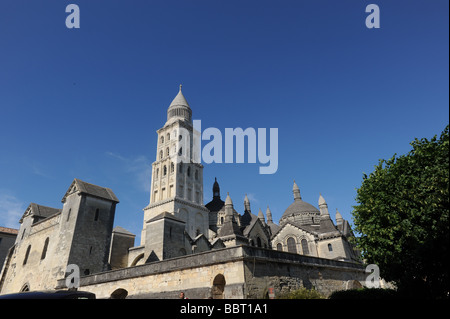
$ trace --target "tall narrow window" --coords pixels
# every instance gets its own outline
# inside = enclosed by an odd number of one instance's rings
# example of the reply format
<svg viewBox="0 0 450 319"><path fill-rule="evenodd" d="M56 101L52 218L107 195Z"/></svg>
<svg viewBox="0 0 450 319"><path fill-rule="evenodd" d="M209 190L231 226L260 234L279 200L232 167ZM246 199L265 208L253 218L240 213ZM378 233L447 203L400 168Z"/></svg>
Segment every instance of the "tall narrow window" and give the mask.
<svg viewBox="0 0 450 319"><path fill-rule="evenodd" d="M168 166L164 165L163 170L163 176L166 176L167 174L167 167Z"/></svg>
<svg viewBox="0 0 450 319"><path fill-rule="evenodd" d="M168 157L170 153L169 148L168 146L166 149L166 156Z"/></svg>
<svg viewBox="0 0 450 319"><path fill-rule="evenodd" d="M330 244L328 244L328 249L331 253L333 250L332 245Z"/></svg>
<svg viewBox="0 0 450 319"><path fill-rule="evenodd" d="M190 177L190 167L188 167L187 172L187 176Z"/></svg>
<svg viewBox="0 0 450 319"><path fill-rule="evenodd" d="M163 157L163 152L161 149L160 154L160 159L164 158Z"/></svg>
<svg viewBox="0 0 450 319"><path fill-rule="evenodd" d="M98 221L99 215L99 209L97 208L95 212L94 221Z"/></svg>
<svg viewBox="0 0 450 319"><path fill-rule="evenodd" d="M282 244L280 243L277 244L277 249L278 251L282 251L283 249L282 248Z"/></svg>
<svg viewBox="0 0 450 319"><path fill-rule="evenodd" d="M287 241L288 251L288 252L293 253L297 253L296 244L295 239L293 237L289 237Z"/></svg>
<svg viewBox="0 0 450 319"><path fill-rule="evenodd" d="M31 247L31 246L30 244L27 248L25 256L23 263L24 266L26 264L30 253Z"/></svg>
<svg viewBox="0 0 450 319"><path fill-rule="evenodd" d="M196 170L195 173L195 180L198 180L198 175L199 177L198 173L199 175L198 170Z"/></svg>
<svg viewBox="0 0 450 319"><path fill-rule="evenodd" d="M41 256L41 260L45 259L48 247L49 242L49 238L47 237L45 241L43 250Z"/></svg>
<svg viewBox="0 0 450 319"><path fill-rule="evenodd" d="M309 251L308 244L306 239L302 239L301 242L302 249L303 253L303 255L309 255Z"/></svg>
<svg viewBox="0 0 450 319"><path fill-rule="evenodd" d="M170 173L174 173L174 164L172 161L170 168Z"/></svg>
<svg viewBox="0 0 450 319"><path fill-rule="evenodd" d="M70 207L68 214L67 213L67 217L66 221L69 221L70 216L71 212L71 208Z"/></svg>

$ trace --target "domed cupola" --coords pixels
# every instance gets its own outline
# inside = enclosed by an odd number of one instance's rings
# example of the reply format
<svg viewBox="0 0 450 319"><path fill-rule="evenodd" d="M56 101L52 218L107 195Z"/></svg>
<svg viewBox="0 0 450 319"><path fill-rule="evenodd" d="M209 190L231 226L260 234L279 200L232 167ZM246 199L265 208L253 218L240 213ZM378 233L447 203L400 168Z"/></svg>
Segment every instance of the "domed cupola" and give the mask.
<svg viewBox="0 0 450 319"><path fill-rule="evenodd" d="M167 120L168 122L174 120L179 119L191 122L192 120L192 111L189 105L182 92L182 85L180 85L180 88L178 93L171 103L167 111Z"/></svg>
<svg viewBox="0 0 450 319"><path fill-rule="evenodd" d="M309 225L314 224L320 220L320 212L317 208L301 199L300 190L294 179L293 191L294 197L294 201L285 211L282 216L280 220L280 225L284 224L289 221L301 225Z"/></svg>

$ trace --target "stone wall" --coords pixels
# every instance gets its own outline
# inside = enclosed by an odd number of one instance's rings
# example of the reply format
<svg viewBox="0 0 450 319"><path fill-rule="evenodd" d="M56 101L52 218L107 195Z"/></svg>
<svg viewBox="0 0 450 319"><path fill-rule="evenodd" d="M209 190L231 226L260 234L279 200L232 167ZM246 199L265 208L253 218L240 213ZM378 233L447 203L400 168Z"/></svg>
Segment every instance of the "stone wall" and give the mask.
<svg viewBox="0 0 450 319"><path fill-rule="evenodd" d="M105 272L81 278L79 289L96 293L98 298L108 298L116 289L125 289L128 293L128 298L177 298L180 291L184 291L190 299L212 297L213 282L217 276L223 275L225 283L222 297L227 299L246 298L263 298L267 297L268 288L274 288L276 295L303 287L316 289L322 294L327 295L336 290L346 289L350 280L362 281L365 275L362 265L307 256L248 246L239 246L226 248L160 261L138 266ZM65 284L64 280L59 280L57 289L64 289Z"/></svg>

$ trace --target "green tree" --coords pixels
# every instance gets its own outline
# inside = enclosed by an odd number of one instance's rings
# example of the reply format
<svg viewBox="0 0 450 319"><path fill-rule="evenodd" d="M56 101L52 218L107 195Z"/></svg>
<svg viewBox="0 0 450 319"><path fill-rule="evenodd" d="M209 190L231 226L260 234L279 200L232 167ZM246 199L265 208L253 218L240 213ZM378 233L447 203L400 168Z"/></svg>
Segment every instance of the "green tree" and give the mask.
<svg viewBox="0 0 450 319"><path fill-rule="evenodd" d="M381 278L395 282L400 293L418 297L445 298L449 297L449 174L449 128L448 124L438 139L436 135L430 140L417 138L411 143L412 149L408 154L386 160L380 160L374 171L368 176L364 173L362 185L357 191L356 201L358 205L354 206L353 215L355 230L359 233L358 244L367 263L373 263L379 265Z"/></svg>

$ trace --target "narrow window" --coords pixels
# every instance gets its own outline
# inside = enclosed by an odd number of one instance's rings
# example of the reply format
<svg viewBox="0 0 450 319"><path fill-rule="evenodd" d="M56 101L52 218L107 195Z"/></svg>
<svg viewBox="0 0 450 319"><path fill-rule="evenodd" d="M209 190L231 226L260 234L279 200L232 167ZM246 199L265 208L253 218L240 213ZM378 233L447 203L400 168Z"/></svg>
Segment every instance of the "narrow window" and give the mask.
<svg viewBox="0 0 450 319"><path fill-rule="evenodd" d="M258 236L257 238L257 247L262 247L262 243L260 238Z"/></svg>
<svg viewBox="0 0 450 319"><path fill-rule="evenodd" d="M277 249L278 251L282 251L283 249L282 248L282 244L280 243L277 244Z"/></svg>
<svg viewBox="0 0 450 319"><path fill-rule="evenodd" d="M190 167L188 167L187 172L187 176L190 177Z"/></svg>
<svg viewBox="0 0 450 319"><path fill-rule="evenodd" d="M167 134L166 138L168 142L170 139L170 133L167 133Z"/></svg>
<svg viewBox="0 0 450 319"><path fill-rule="evenodd" d="M166 176L167 174L167 167L168 166L164 165L163 170L163 176Z"/></svg>
<svg viewBox="0 0 450 319"><path fill-rule="evenodd" d="M97 208L95 212L94 221L98 221L99 215L99 209Z"/></svg>
<svg viewBox="0 0 450 319"><path fill-rule="evenodd" d="M168 157L170 153L169 151L169 147L167 147L166 150L166 156Z"/></svg>
<svg viewBox="0 0 450 319"><path fill-rule="evenodd" d="M174 168L175 170L174 165L174 164L172 161L170 169L170 173L174 173Z"/></svg>
<svg viewBox="0 0 450 319"><path fill-rule="evenodd" d="M67 217L66 221L69 221L70 216L71 212L71 208L70 207L68 214L67 213Z"/></svg>
<svg viewBox="0 0 450 319"><path fill-rule="evenodd" d="M164 158L163 157L163 152L161 149L160 154L160 159Z"/></svg>
<svg viewBox="0 0 450 319"><path fill-rule="evenodd" d="M308 244L306 239L302 239L301 242L302 249L303 251L303 255L309 255L309 251Z"/></svg>
<svg viewBox="0 0 450 319"><path fill-rule="evenodd" d="M48 247L49 242L49 238L47 237L45 241L43 250L41 256L41 260L45 259Z"/></svg>
<svg viewBox="0 0 450 319"><path fill-rule="evenodd" d="M161 136L160 141L162 145L164 142L164 136Z"/></svg>
<svg viewBox="0 0 450 319"><path fill-rule="evenodd" d="M195 180L198 180L198 170L196 170L195 173Z"/></svg>
<svg viewBox="0 0 450 319"><path fill-rule="evenodd" d="M332 245L330 244L328 244L328 248L329 252L332 252L333 250Z"/></svg>
<svg viewBox="0 0 450 319"><path fill-rule="evenodd" d="M26 264L30 253L31 247L31 246L30 244L27 248L25 256L23 263L24 266Z"/></svg>

